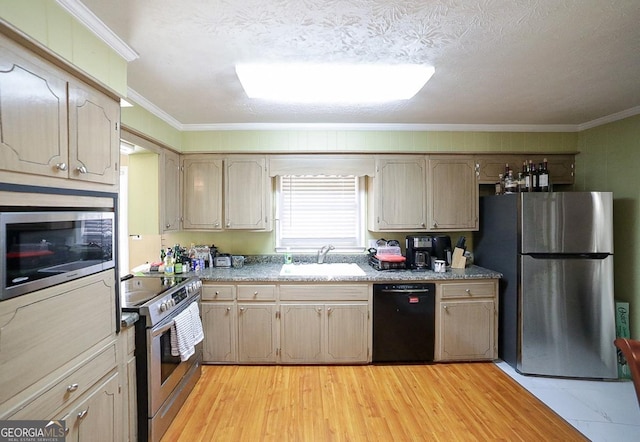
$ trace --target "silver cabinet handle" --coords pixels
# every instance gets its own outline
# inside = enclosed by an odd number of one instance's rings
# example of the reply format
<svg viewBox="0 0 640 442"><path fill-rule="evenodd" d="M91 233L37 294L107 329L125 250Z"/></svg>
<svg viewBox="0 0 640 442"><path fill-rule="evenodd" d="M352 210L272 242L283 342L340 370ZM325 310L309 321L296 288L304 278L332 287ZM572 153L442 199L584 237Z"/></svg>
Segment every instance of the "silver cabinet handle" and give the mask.
<svg viewBox="0 0 640 442"><path fill-rule="evenodd" d="M166 230L167 229L171 227L171 225L167 223L165 226Z"/></svg>
<svg viewBox="0 0 640 442"><path fill-rule="evenodd" d="M465 292L469 295L471 296L471 290L469 289L465 289Z"/></svg>
<svg viewBox="0 0 640 442"><path fill-rule="evenodd" d="M88 409L84 409L86 410L81 411L77 416L79 420L81 420L85 418L88 413Z"/></svg>
<svg viewBox="0 0 640 442"><path fill-rule="evenodd" d="M220 291L216 291L214 296L216 297L219 296L220 293L218 292Z"/></svg>
<svg viewBox="0 0 640 442"><path fill-rule="evenodd" d="M448 306L446 305L444 305L443 308L446 312L448 310Z"/></svg>
<svg viewBox="0 0 640 442"><path fill-rule="evenodd" d="M56 166L57 169L62 171L66 171L67 169L67 164L63 162L59 163L57 163Z"/></svg>
<svg viewBox="0 0 640 442"><path fill-rule="evenodd" d="M258 291L255 291L253 295L255 297L259 296L258 295Z"/></svg>
<svg viewBox="0 0 640 442"><path fill-rule="evenodd" d="M229 307L228 308L227 306L226 311L228 314L231 310L231 308Z"/></svg>
<svg viewBox="0 0 640 442"><path fill-rule="evenodd" d="M244 312L245 310L245 308L244 307L240 307L240 310L239 308L240 312Z"/></svg>
<svg viewBox="0 0 640 442"><path fill-rule="evenodd" d="M84 165L76 167L76 171L80 173L81 174L86 174L88 172L87 168Z"/></svg>
<svg viewBox="0 0 640 442"><path fill-rule="evenodd" d="M318 307L319 308L316 308L317 313L321 313L322 312L322 308Z"/></svg>
<svg viewBox="0 0 640 442"><path fill-rule="evenodd" d="M79 387L80 386L76 383L69 385L66 390L71 393L72 392L76 391Z"/></svg>
<svg viewBox="0 0 640 442"><path fill-rule="evenodd" d="M329 315L332 311L332 308L330 307L327 308L327 312Z"/></svg>

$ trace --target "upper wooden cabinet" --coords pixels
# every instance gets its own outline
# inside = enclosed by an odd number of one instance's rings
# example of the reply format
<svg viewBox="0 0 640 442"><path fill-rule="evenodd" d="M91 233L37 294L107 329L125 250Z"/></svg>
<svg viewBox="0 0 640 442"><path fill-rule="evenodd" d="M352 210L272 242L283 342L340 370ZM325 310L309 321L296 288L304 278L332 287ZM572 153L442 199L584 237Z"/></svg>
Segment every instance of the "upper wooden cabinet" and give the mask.
<svg viewBox="0 0 640 442"><path fill-rule="evenodd" d="M119 103L81 83L69 82L69 177L78 180L107 184L117 184L119 180L119 171L118 166L120 147L120 108Z"/></svg>
<svg viewBox="0 0 640 442"><path fill-rule="evenodd" d="M428 162L427 187L427 230L436 231L478 230L478 186L475 162L467 157L455 156L429 156Z"/></svg>
<svg viewBox="0 0 640 442"><path fill-rule="evenodd" d="M516 173L522 171L523 162L531 160L537 167L546 157L548 161L548 168L552 184L573 184L575 180L575 154L559 154L549 153L547 154L498 154L476 155L475 159L479 166L478 175L479 184L495 184L499 178L499 174L503 173L507 164Z"/></svg>
<svg viewBox="0 0 640 442"><path fill-rule="evenodd" d="M368 228L373 231L409 231L424 230L426 226L426 166L425 156L390 156L376 158L376 174L374 178L369 178L369 205Z"/></svg>
<svg viewBox="0 0 640 442"><path fill-rule="evenodd" d="M267 172L266 156L226 156L225 161L225 184L224 188L225 228L230 229L261 230L271 230L271 218L270 214L271 204L271 182Z"/></svg>
<svg viewBox="0 0 640 442"><path fill-rule="evenodd" d="M180 157L177 153L164 149L160 157L163 168L162 177L160 181L161 199L161 231L167 232L180 230L181 226L182 208L182 200L181 196L182 188L182 179Z"/></svg>
<svg viewBox="0 0 640 442"><path fill-rule="evenodd" d="M223 167L222 158L204 155L186 158L184 162L184 191L183 228L199 230L221 230L223 226L222 221L222 185Z"/></svg>
<svg viewBox="0 0 640 442"><path fill-rule="evenodd" d="M0 35L0 170L111 185L118 185L119 136L120 108L117 101L78 80L4 37ZM37 181L37 184L50 185L52 181Z"/></svg>

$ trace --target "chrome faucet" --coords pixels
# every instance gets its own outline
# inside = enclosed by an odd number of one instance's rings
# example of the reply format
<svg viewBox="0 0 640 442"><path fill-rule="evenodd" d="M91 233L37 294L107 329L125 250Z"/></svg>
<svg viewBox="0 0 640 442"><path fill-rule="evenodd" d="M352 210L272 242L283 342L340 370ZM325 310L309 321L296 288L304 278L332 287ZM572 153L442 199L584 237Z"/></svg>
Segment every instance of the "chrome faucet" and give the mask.
<svg viewBox="0 0 640 442"><path fill-rule="evenodd" d="M330 250L334 250L335 248L333 245L329 244L328 245L324 245L321 249L318 250L317 259L317 263L319 264L323 264L327 254Z"/></svg>

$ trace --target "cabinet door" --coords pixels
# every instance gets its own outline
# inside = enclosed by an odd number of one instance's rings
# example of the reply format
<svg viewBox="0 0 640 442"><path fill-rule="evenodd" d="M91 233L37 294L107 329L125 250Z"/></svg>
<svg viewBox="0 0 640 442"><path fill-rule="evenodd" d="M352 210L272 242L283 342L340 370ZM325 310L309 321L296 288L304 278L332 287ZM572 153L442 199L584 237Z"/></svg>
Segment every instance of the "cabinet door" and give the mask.
<svg viewBox="0 0 640 442"><path fill-rule="evenodd" d="M280 308L281 310L281 362L286 363L318 363L323 362L324 351L322 343L322 337L323 319L325 315L323 304L282 304Z"/></svg>
<svg viewBox="0 0 640 442"><path fill-rule="evenodd" d="M78 180L114 185L119 183L119 169L118 165L120 148L120 110L119 103L103 94L80 83L69 83L69 177Z"/></svg>
<svg viewBox="0 0 640 442"><path fill-rule="evenodd" d="M437 231L478 230L478 187L475 162L471 159L466 159L458 157L439 157L433 156L429 158L428 191L428 230Z"/></svg>
<svg viewBox="0 0 640 442"><path fill-rule="evenodd" d="M184 160L184 188L183 195L184 199L183 228L199 230L222 230L222 160L214 158L190 158Z"/></svg>
<svg viewBox="0 0 640 442"><path fill-rule="evenodd" d="M161 201L162 206L161 209L161 231L167 232L180 230L180 221L182 212L181 203L181 182L180 157L177 153L169 151L163 151L162 157L164 161L163 177L160 181Z"/></svg>
<svg viewBox="0 0 640 442"><path fill-rule="evenodd" d="M270 180L267 173L265 157L231 157L225 158L225 229L270 230L270 211L271 191Z"/></svg>
<svg viewBox="0 0 640 442"><path fill-rule="evenodd" d="M496 308L494 300L474 300L470 301L455 301L441 302L439 309L439 340L437 360L491 360L497 357L495 341L496 326Z"/></svg>
<svg viewBox="0 0 640 442"><path fill-rule="evenodd" d="M65 77L53 68L25 52L20 50L4 37L0 35L0 169L33 174L68 178L68 163L67 94Z"/></svg>
<svg viewBox="0 0 640 442"><path fill-rule="evenodd" d="M373 200L373 209L369 217L369 229L376 231L412 231L425 229L426 215L426 163L424 157L398 157L380 159L376 160L376 175L373 181L374 185Z"/></svg>
<svg viewBox="0 0 640 442"><path fill-rule="evenodd" d="M350 304L326 304L326 363L368 362L369 353L368 348L369 336L368 332L369 328L369 322L368 303L364 302Z"/></svg>
<svg viewBox="0 0 640 442"><path fill-rule="evenodd" d="M67 413L62 416L69 431L66 438L67 441L92 442L102 441L107 442L117 442L122 438L121 424L121 394L118 383L118 374L116 373L94 390L86 399L82 400Z"/></svg>
<svg viewBox="0 0 640 442"><path fill-rule="evenodd" d="M204 302L201 304L204 335L205 335L203 347L203 362L208 363L230 363L236 361L236 339L237 331L235 317L236 319L236 310L235 305L231 302L218 303Z"/></svg>
<svg viewBox="0 0 640 442"><path fill-rule="evenodd" d="M246 363L271 363L276 362L276 323L275 316L276 308L275 303L256 302L254 303L238 303L238 356L239 362Z"/></svg>

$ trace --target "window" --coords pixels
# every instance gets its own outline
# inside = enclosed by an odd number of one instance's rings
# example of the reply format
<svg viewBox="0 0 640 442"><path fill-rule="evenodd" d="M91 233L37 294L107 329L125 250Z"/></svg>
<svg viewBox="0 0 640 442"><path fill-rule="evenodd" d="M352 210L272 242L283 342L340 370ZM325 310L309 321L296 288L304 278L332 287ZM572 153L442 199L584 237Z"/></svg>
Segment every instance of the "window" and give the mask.
<svg viewBox="0 0 640 442"><path fill-rule="evenodd" d="M361 251L364 247L364 179L354 176L306 175L302 176L286 175L277 177L277 218L276 231L277 235L276 250L282 250L287 248L315 250L326 244L332 244L336 249Z"/></svg>

